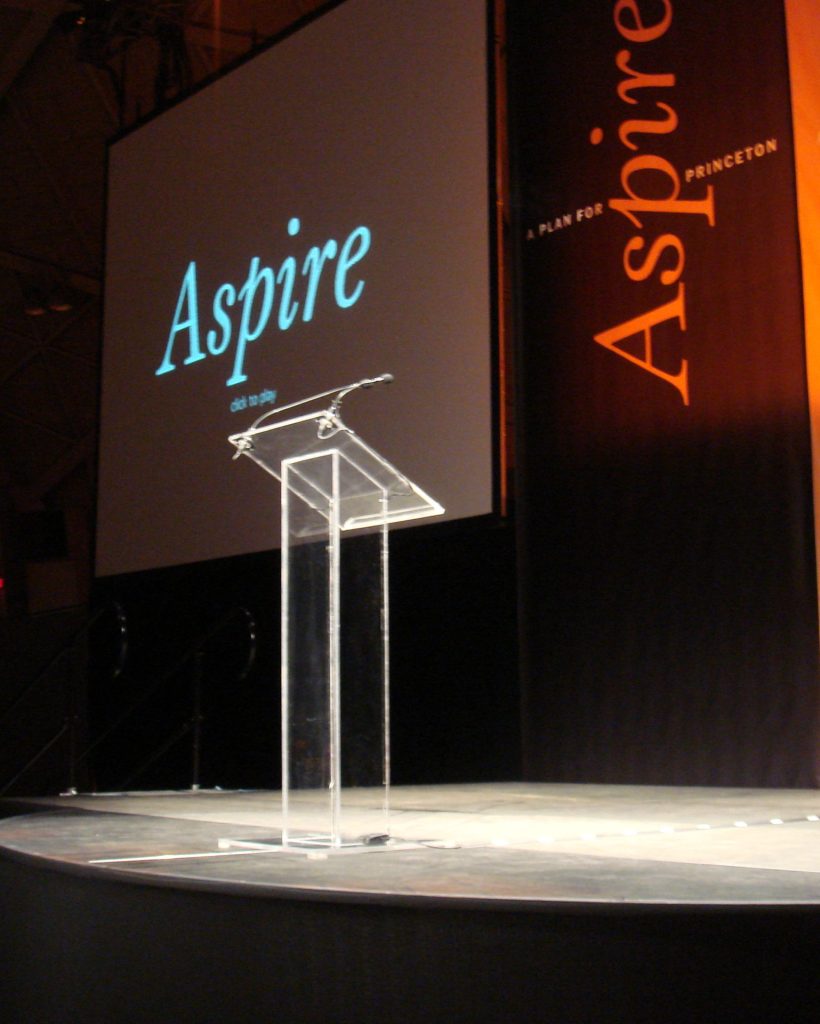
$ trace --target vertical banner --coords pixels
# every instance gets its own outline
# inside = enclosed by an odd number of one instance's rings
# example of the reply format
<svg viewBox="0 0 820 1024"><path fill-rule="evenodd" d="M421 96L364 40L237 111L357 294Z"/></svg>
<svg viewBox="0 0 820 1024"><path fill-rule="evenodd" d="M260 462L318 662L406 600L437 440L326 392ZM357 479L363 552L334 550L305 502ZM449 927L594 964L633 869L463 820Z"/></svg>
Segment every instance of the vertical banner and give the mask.
<svg viewBox="0 0 820 1024"><path fill-rule="evenodd" d="M520 231L525 628L528 674L525 684L525 755L529 777L587 781L747 785L813 785L818 725L817 607L812 526L811 458L785 24L782 0L759 0L752 15L744 0L586 0L570 5L548 2L511 6L511 81Z"/></svg>

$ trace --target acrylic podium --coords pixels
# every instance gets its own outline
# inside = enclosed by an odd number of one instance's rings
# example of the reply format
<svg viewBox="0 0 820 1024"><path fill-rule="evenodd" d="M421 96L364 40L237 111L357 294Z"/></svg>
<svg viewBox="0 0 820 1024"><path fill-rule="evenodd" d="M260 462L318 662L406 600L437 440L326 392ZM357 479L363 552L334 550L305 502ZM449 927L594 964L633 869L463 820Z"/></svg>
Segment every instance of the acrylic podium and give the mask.
<svg viewBox="0 0 820 1024"><path fill-rule="evenodd" d="M294 849L346 849L384 843L389 839L389 660L388 525L443 513L444 509L341 422L338 397L353 388L340 390L330 407L261 425L262 416L248 431L229 437L238 456L248 457L281 483L281 530L282 847Z"/></svg>

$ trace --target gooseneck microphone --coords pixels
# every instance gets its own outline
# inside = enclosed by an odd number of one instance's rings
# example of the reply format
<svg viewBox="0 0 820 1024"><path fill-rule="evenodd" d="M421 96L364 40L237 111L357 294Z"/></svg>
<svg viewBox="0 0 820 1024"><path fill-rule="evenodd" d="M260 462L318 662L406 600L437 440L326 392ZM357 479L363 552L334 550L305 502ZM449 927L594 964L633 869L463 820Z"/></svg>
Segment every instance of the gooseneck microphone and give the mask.
<svg viewBox="0 0 820 1024"><path fill-rule="evenodd" d="M254 430L266 419L286 411L327 397L334 396L329 412L333 415L337 414L340 405L345 396L354 390L368 388L378 384L390 384L395 380L394 375L390 373L384 373L371 378L366 378L351 384L327 390L313 395L307 398L268 410L254 421L249 430Z"/></svg>
<svg viewBox="0 0 820 1024"><path fill-rule="evenodd" d="M373 378L369 378L362 380L338 390L331 404L330 411L331 415L336 415L344 397L351 392L360 388L369 388L380 383L388 384L393 382L394 378L392 374L386 373Z"/></svg>

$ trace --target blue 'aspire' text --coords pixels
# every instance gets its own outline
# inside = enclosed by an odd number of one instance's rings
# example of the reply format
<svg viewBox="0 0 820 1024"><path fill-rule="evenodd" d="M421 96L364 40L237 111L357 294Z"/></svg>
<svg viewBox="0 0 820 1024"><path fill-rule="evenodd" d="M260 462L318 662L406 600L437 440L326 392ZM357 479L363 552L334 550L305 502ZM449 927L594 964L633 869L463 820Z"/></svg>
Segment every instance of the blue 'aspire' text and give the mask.
<svg viewBox="0 0 820 1024"><path fill-rule="evenodd" d="M365 286L365 280L350 273L370 250L371 231L362 225L353 229L340 246L332 237L321 248L315 244L307 251L299 274L296 257L288 255L277 269L262 265L259 256L251 258L247 278L239 288L229 282L222 283L214 293L211 309L216 328L206 330L204 351L201 340L196 261L190 261L183 277L163 359L155 374L159 376L175 371L174 348L180 335L188 335L180 344L188 350L182 364L188 365L205 359L207 355L220 356L234 346L232 371L226 382L229 387L248 380L244 367L247 344L259 338L268 324L278 301L277 323L280 330L287 330L300 315L304 323L312 320L321 293L332 291L333 300L341 310L353 306L360 298ZM287 230L291 238L300 232L300 219L293 217L288 221ZM233 306L240 319L236 328L232 319Z"/></svg>

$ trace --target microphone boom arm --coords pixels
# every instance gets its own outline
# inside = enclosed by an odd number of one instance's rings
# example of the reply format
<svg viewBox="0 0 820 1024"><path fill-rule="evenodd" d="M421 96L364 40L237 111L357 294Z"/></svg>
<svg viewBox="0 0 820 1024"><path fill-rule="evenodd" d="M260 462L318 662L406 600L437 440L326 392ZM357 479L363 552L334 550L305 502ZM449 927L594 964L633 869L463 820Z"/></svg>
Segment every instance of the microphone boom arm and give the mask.
<svg viewBox="0 0 820 1024"><path fill-rule="evenodd" d="M301 400L276 408L268 410L255 420L248 431L255 430L265 419L291 409L331 396L335 396L329 409L329 414L335 418L344 397L352 391L362 388L368 388L380 383L389 384L394 380L394 376L388 372L375 377L364 379L349 385L327 390Z"/></svg>

